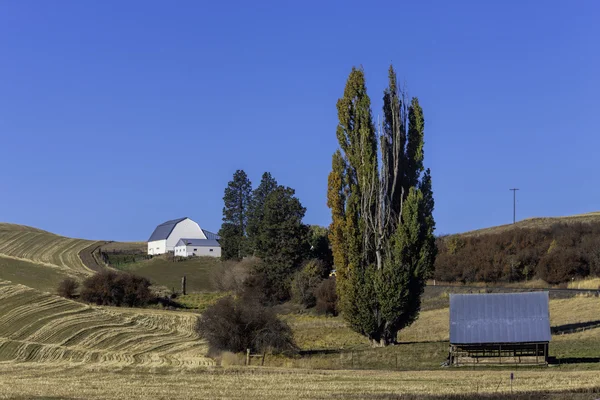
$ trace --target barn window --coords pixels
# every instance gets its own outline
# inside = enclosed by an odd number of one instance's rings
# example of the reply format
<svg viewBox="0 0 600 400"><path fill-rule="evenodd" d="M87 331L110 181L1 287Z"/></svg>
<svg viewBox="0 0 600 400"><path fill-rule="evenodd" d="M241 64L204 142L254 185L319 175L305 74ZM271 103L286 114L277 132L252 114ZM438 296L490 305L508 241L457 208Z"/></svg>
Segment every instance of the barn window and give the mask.
<svg viewBox="0 0 600 400"><path fill-rule="evenodd" d="M193 251L197 251L196 247Z"/></svg>
<svg viewBox="0 0 600 400"><path fill-rule="evenodd" d="M213 252L213 251L212 247L210 250L209 248L209 252Z"/></svg>

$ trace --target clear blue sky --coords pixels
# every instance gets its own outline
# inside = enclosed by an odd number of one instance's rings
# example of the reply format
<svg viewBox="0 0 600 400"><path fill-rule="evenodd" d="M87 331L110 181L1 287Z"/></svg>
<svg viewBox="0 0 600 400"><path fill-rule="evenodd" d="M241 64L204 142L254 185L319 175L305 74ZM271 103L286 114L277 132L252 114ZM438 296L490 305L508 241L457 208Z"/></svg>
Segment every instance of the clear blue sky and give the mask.
<svg viewBox="0 0 600 400"><path fill-rule="evenodd" d="M214 1L0 1L0 221L31 225L69 236L95 239L146 240L158 222L187 215L211 231L220 228L223 190L236 169L244 169L257 184L263 171L270 171L280 183L293 187L307 210L305 222L327 226L331 218L326 203L326 182L335 143L336 104L352 66L364 66L375 117L381 113L381 100L390 61L424 108L426 123L426 163L433 173L438 233L450 233L512 222L512 187L519 187L517 218L564 215L600 210L600 76L600 1L392 1L386 2L274 1L236 2Z"/></svg>

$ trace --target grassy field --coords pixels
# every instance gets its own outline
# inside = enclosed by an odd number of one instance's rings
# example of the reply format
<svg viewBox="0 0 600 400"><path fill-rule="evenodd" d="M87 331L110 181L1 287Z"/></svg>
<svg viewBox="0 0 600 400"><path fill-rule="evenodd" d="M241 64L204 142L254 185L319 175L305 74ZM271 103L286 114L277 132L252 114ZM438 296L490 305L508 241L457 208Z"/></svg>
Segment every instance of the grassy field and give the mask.
<svg viewBox="0 0 600 400"><path fill-rule="evenodd" d="M187 281L187 292L194 292L213 291L210 276L212 270L220 265L220 259L211 257L195 257L180 261L174 261L167 256L158 256L149 260L145 260L135 263L126 264L120 267L121 270L128 271L147 278L157 285L180 291L181 283L181 279L185 274Z"/></svg>
<svg viewBox="0 0 600 400"><path fill-rule="evenodd" d="M136 365L140 364L206 366L214 362L205 356L207 349L203 341L198 338L193 329L197 319L196 314L149 310L93 307L34 290L24 286L0 281L0 362L69 363L98 363L116 365Z"/></svg>
<svg viewBox="0 0 600 400"><path fill-rule="evenodd" d="M62 269L54 268L28 261L5 257L0 254L0 279L18 283L40 290L54 293L59 283L66 278L72 275Z"/></svg>

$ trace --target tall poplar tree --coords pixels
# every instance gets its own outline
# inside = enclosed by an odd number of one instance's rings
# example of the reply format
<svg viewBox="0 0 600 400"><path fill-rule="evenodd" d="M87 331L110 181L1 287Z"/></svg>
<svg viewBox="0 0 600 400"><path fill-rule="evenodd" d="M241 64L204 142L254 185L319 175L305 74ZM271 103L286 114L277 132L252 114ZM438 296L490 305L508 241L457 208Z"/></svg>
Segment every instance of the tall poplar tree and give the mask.
<svg viewBox="0 0 600 400"><path fill-rule="evenodd" d="M383 121L378 139L373 123L363 70L352 68L343 96L337 103L339 123L336 132L340 148L333 154L332 169L328 181L328 205L332 211L330 234L336 272L340 309L352 328L370 339L374 345L384 346L395 342L398 331L409 325L417 318L420 307L420 300L426 280L433 268L436 252L433 230L435 226L432 214L434 204L429 170L423 171L423 151L424 123L423 112L416 98L408 102L405 93L398 88L395 71L389 66L389 87L384 92Z"/></svg>
<svg viewBox="0 0 600 400"><path fill-rule="evenodd" d="M246 255L246 245L247 247L246 233L248 218L248 211L252 190L251 182L246 174L243 170L236 170L224 193L223 224L219 232L221 238L220 242L222 249L222 259L240 259Z"/></svg>

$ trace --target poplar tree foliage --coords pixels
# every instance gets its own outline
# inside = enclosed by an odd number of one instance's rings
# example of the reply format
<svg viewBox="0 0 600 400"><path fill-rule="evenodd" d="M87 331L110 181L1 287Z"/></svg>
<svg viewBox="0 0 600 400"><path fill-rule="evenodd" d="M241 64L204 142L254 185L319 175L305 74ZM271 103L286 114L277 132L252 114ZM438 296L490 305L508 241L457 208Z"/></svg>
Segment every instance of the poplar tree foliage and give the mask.
<svg viewBox="0 0 600 400"><path fill-rule="evenodd" d="M264 215L264 208L265 202L269 194L273 192L278 186L277 182L269 172L264 172L262 176L260 184L252 193L248 211L248 218L247 233L249 245L252 254L256 254L256 248L260 247L260 235L259 235Z"/></svg>
<svg viewBox="0 0 600 400"><path fill-rule="evenodd" d="M247 251L247 245L246 234L248 219L248 210L252 192L252 185L246 173L242 170L236 170L224 193L223 223L219 233L222 250L221 258L224 260L233 259L239 260L245 256Z"/></svg>
<svg viewBox="0 0 600 400"><path fill-rule="evenodd" d="M423 170L424 116L417 98L408 99L404 91L399 89L394 68L389 66L389 85L384 92L383 121L377 134L372 117L370 99L367 93L364 70L353 68L347 81L343 96L337 103L339 123L336 131L339 147L332 157L332 170L328 178L328 205L332 213L330 236L336 272L339 307L352 328L370 339L374 345L383 346L396 342L398 331L410 325L417 317L426 280L432 272L436 254L433 213L434 203L429 169Z"/></svg>

